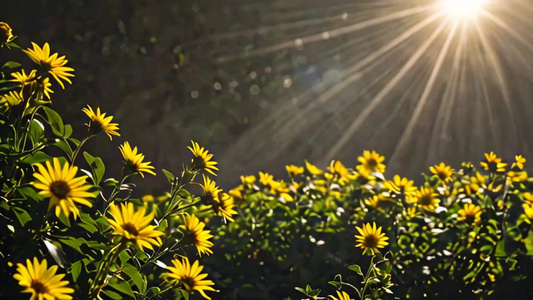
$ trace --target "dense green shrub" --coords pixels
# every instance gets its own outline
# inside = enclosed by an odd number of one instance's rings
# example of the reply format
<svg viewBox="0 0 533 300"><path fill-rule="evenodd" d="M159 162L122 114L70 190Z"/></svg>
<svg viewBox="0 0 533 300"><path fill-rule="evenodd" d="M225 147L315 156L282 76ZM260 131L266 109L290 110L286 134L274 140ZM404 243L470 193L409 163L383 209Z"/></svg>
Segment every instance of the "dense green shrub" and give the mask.
<svg viewBox="0 0 533 300"><path fill-rule="evenodd" d="M469 162L456 171L442 163L430 168L431 173L424 176L424 183L419 187L414 186L414 182L396 175L388 181L383 175L385 171L384 157L374 152L365 151L354 170L345 168L339 161L333 161L327 170L320 170L306 161L306 167L287 166L289 181L276 181L269 175L260 172L258 180L255 176L242 176L242 184L230 192L235 198L241 216L236 222L217 229L214 255L208 261L220 274L216 284L233 299L281 299L288 296L298 299L305 296L293 288L309 285L337 298L334 288L340 288L354 299L361 297L415 299L422 297L448 299L452 297L469 298L530 298L533 290L527 283L532 275L533 234L530 226L533 215L533 181L524 170L525 158L516 155L516 161L509 165L492 153L486 154L479 170ZM360 237L356 248L356 226L374 221L388 237L388 245L374 254L365 249L370 256L364 255ZM362 290L360 266L367 267L371 258L381 262L370 264L370 284L364 297L358 295ZM317 291L307 287L308 297L317 297ZM335 278L331 286L327 283Z"/></svg>

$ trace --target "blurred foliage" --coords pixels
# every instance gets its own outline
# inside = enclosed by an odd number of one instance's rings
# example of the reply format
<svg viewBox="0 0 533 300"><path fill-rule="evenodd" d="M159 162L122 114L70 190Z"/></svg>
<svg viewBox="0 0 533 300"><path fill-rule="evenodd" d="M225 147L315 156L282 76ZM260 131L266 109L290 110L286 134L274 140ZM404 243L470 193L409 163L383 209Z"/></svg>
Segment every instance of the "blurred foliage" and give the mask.
<svg viewBox="0 0 533 300"><path fill-rule="evenodd" d="M335 296L334 288L341 288L355 299L360 299L354 289L361 289L361 277L348 269L351 265L369 266L369 258L355 247L355 227L363 223L375 222L389 238L389 245L382 250L386 263L383 273L388 279L379 278L370 285L370 290L380 291L385 283L392 294L383 293L373 298L398 299L450 299L454 297L462 299L527 299L533 295L533 291L528 283L531 279L533 244L532 217L533 181L524 170L525 159L519 155L511 166L504 162L493 153L487 154L479 169L467 162L457 171L442 163L431 167L429 175L424 175L424 182L419 188L410 180L396 176L389 180L381 173L385 171L384 157L374 152L365 151L355 169L345 168L339 161L333 161L327 170L322 170L307 162L305 167L287 166L288 180L276 180L269 174L242 176L242 184L229 192L235 197L240 217L227 226L217 228L215 254L207 261L216 271L217 286L232 299L282 299L288 296L298 299L303 295L293 289L308 284L313 287L302 291L314 299L321 299L316 290ZM336 283L343 279L354 287ZM375 264L370 263L370 272Z"/></svg>

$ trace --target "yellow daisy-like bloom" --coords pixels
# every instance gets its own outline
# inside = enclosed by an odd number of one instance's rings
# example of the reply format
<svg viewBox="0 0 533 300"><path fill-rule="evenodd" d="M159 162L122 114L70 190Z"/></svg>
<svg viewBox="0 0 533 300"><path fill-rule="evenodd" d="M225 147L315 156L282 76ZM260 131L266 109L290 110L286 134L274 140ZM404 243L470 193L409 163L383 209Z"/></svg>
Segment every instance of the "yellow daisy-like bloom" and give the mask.
<svg viewBox="0 0 533 300"><path fill-rule="evenodd" d="M519 155L515 156L515 161L512 165L511 168L513 170L523 170L524 166L525 162L526 164L526 160L522 155Z"/></svg>
<svg viewBox="0 0 533 300"><path fill-rule="evenodd" d="M72 299L72 296L68 295L74 293L74 289L67 287L69 283L68 281L62 280L66 274L56 274L58 267L55 265L48 268L48 264L46 259L43 259L40 263L35 256L32 263L29 258L26 261L26 265L19 263L17 265L17 273L12 277L19 282L19 285L25 288L21 293L32 293L31 300L55 300L53 299L63 300Z"/></svg>
<svg viewBox="0 0 533 300"><path fill-rule="evenodd" d="M49 78L44 78L46 79L43 79L41 84L42 86L42 91L47 98L50 99L50 94L54 92L50 89L51 85Z"/></svg>
<svg viewBox="0 0 533 300"><path fill-rule="evenodd" d="M512 182L523 182L528 180L528 173L525 171L510 171L507 173L508 179Z"/></svg>
<svg viewBox="0 0 533 300"><path fill-rule="evenodd" d="M317 176L323 174L323 171L314 165L306 161L306 167L309 173L310 173Z"/></svg>
<svg viewBox="0 0 533 300"><path fill-rule="evenodd" d="M405 194L408 195L416 191L417 189L414 185L414 181L404 177L405 178L403 178L398 175L393 176L393 181L389 180L384 183L384 187L388 189L388 190L392 192Z"/></svg>
<svg viewBox="0 0 533 300"><path fill-rule="evenodd" d="M293 177L304 173L304 167L297 166L293 165L288 165L285 167L287 172L290 177Z"/></svg>
<svg viewBox="0 0 533 300"><path fill-rule="evenodd" d="M356 241L357 242L356 247L359 247L364 250L369 249L371 250L373 255L379 249L377 248L382 248L388 245L387 241L389 238L385 236L385 234L381 232L383 227L377 227L374 221L372 225L369 223L363 224L362 228L357 226L356 229L360 235L355 235Z"/></svg>
<svg viewBox="0 0 533 300"><path fill-rule="evenodd" d="M372 172L384 173L386 168L385 164L383 164L385 157L380 155L375 151L369 152L371 151L366 150L363 152L363 156L359 156L357 160L361 163L357 167L358 170L364 169L369 171Z"/></svg>
<svg viewBox="0 0 533 300"><path fill-rule="evenodd" d="M328 296L332 298L332 300L350 300L350 297L346 292L342 291L336 291L337 295L337 297L336 297L332 295Z"/></svg>
<svg viewBox="0 0 533 300"><path fill-rule="evenodd" d="M222 190L216 186L216 182L212 180L208 177L204 175L202 175L203 179L203 184L200 184L204 192L204 194L207 199L207 204L211 204L217 198L219 193L223 191Z"/></svg>
<svg viewBox="0 0 533 300"><path fill-rule="evenodd" d="M118 123L111 123L113 116L107 116L106 118L106 113L101 113L100 108L97 108L96 113L88 104L86 108L81 109L91 120L89 126L97 132L104 131L109 137L112 141L112 135L119 136L118 129L119 131Z"/></svg>
<svg viewBox="0 0 533 300"><path fill-rule="evenodd" d="M36 79L36 74L37 70L32 70L28 75L26 74L24 69L22 69L21 72L17 72L11 73L11 76L15 78L11 80L14 82L18 82L22 84L23 85L29 84L30 83Z"/></svg>
<svg viewBox="0 0 533 300"><path fill-rule="evenodd" d="M347 168L339 161L337 161L333 160L330 164L328 168L328 171L332 174L338 176L339 178L343 178L349 175L349 172Z"/></svg>
<svg viewBox="0 0 533 300"><path fill-rule="evenodd" d="M493 152L488 153L485 153L485 161L484 161L480 163L481 167L487 171L494 172L505 172L506 166L507 168L507 163L502 163L502 159L496 156L497 155Z"/></svg>
<svg viewBox="0 0 533 300"><path fill-rule="evenodd" d="M529 220L533 220L533 203L526 203L528 204L523 204L522 206L524 210L524 213Z"/></svg>
<svg viewBox="0 0 533 300"><path fill-rule="evenodd" d="M533 193L527 192L526 192L522 194L523 196L523 200L530 204L533 204Z"/></svg>
<svg viewBox="0 0 533 300"><path fill-rule="evenodd" d="M155 172L153 171L154 167L150 165L152 162L143 162L144 159L144 155L140 153L139 154L136 146L133 150L128 142L124 142L124 144L119 147L124 160L128 168L134 172L138 172L144 179L144 172L151 174L155 176Z"/></svg>
<svg viewBox="0 0 533 300"><path fill-rule="evenodd" d="M12 33L12 30L8 24L4 22L0 22L0 46L2 46L6 43L8 43L10 42L15 38Z"/></svg>
<svg viewBox="0 0 533 300"><path fill-rule="evenodd" d="M370 170L365 169L361 168L358 173L355 174L355 179L361 184L367 184L372 186L376 184L376 177L372 175Z"/></svg>
<svg viewBox="0 0 533 300"><path fill-rule="evenodd" d="M105 217L108 222L114 229L113 235L119 235L137 244L142 252L143 247L153 250L152 245L161 246L161 237L164 233L161 231L157 230L155 225L149 225L154 219L154 212L147 215L146 212L146 207L142 207L138 210L135 210L133 203L121 204L120 207L112 203L109 208L109 211L113 219Z"/></svg>
<svg viewBox="0 0 533 300"><path fill-rule="evenodd" d="M216 214L231 222L234 222L233 215L236 215L237 213L234 209L235 206L233 197L226 193L225 193L220 192L215 200L215 205L214 203L213 208Z"/></svg>
<svg viewBox="0 0 533 300"><path fill-rule="evenodd" d="M239 198L243 198L242 189L243 191L243 186L241 185L228 191L228 194L232 196L233 197Z"/></svg>
<svg viewBox="0 0 533 300"><path fill-rule="evenodd" d="M378 194L380 195L375 195L372 197L364 200L365 204L366 204L373 207L378 207L379 205L387 200L385 196L382 194Z"/></svg>
<svg viewBox="0 0 533 300"><path fill-rule="evenodd" d="M208 150L206 150L202 147L200 147L198 143L192 141L192 147L189 146L188 149L192 152L195 157L193 160L193 168L205 171L215 176L218 175L213 171L218 171L218 169L215 165L219 164L215 161L210 161L214 154L209 154Z"/></svg>
<svg viewBox="0 0 533 300"><path fill-rule="evenodd" d="M481 207L470 203L466 203L463 208L458 211L459 216L457 218L458 222L459 221L465 222L471 225L476 225L480 223L481 219Z"/></svg>
<svg viewBox="0 0 533 300"><path fill-rule="evenodd" d="M23 97L22 92L11 91L7 94L0 96L0 105L6 107L10 109L18 105L24 101Z"/></svg>
<svg viewBox="0 0 533 300"><path fill-rule="evenodd" d="M451 180L451 176L454 174L454 170L449 166L448 166L442 162L438 165L435 165L431 167L430 166L430 171L435 175L443 182L447 183Z"/></svg>
<svg viewBox="0 0 533 300"><path fill-rule="evenodd" d="M58 57L57 53L50 55L50 48L48 42L41 48L36 44L32 42L33 49L30 48L26 50L23 50L33 61L40 65L50 74L51 74L62 87L63 89L65 88L62 79L71 84L72 84L71 80L67 77L74 77L74 74L70 73L74 71L74 69L69 67L64 66L69 61L65 59L65 56Z"/></svg>
<svg viewBox="0 0 533 300"><path fill-rule="evenodd" d="M407 216L411 217L412 218L417 216L421 214L417 209L416 207L411 207L407 208L406 212Z"/></svg>
<svg viewBox="0 0 533 300"><path fill-rule="evenodd" d="M214 252L209 248L213 248L213 244L209 239L213 237L208 230L204 230L206 224L202 222L194 215L189 215L185 217L185 224L180 226L182 228L189 233L191 239L193 243L196 247L200 256L203 254L207 254L208 255Z"/></svg>
<svg viewBox="0 0 533 300"><path fill-rule="evenodd" d="M203 269L203 266L200 266L198 261L196 261L191 265L187 257L183 257L181 260L177 259L172 260L173 267L166 267L169 272L165 273L165 276L170 279L172 283L176 285L181 284L186 290L190 292L197 291L206 299L210 300L211 298L206 295L204 291L215 291L214 287L213 289L214 282L210 280L205 280L208 274L200 274Z"/></svg>
<svg viewBox="0 0 533 300"><path fill-rule="evenodd" d="M433 188L427 188L423 187L413 193L409 202L414 203L416 203L426 210L434 211L440 202L438 198L439 194L435 193Z"/></svg>
<svg viewBox="0 0 533 300"><path fill-rule="evenodd" d="M260 183L266 186L270 185L273 180L273 175L271 175L267 173L259 172L259 179Z"/></svg>
<svg viewBox="0 0 533 300"><path fill-rule="evenodd" d="M253 175L250 175L246 176L242 176L240 177L242 184L253 185L256 181L256 177Z"/></svg>
<svg viewBox="0 0 533 300"><path fill-rule="evenodd" d="M39 169L33 176L39 181L32 183L35 188L41 190L39 194L50 199L48 210L55 206L55 213L58 217L62 211L68 218L71 212L75 219L80 215L76 203L92 207L92 203L87 200L87 198L94 198L94 194L87 192L92 186L85 184L88 176L75 177L78 170L76 166L70 166L68 162L61 166L58 158L53 158L53 165L47 160L46 167L41 164L34 164Z"/></svg>

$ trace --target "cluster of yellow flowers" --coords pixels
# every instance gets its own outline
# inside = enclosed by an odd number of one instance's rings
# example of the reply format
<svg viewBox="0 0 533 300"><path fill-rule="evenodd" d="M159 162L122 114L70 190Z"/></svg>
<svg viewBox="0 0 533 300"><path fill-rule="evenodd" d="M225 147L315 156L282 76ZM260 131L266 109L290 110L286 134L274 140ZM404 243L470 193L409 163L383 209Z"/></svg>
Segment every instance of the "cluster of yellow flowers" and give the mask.
<svg viewBox="0 0 533 300"><path fill-rule="evenodd" d="M101 132L108 135L111 141L113 136L120 136L118 123L113 123L113 116L108 116L98 108L94 109L89 105L81 111L90 119L87 125L89 129L87 137L77 144L74 152L65 159L55 157L50 161L33 164L35 168L33 186L44 199L49 199L48 210L54 212L57 217L68 218L72 215L75 221L80 217L81 206L92 207L98 196L97 187L87 182L88 176L77 176L79 169L75 165L75 159L84 143ZM122 179L117 188L106 201L105 218L113 230L113 235L119 236L118 243L123 246L135 245L140 250L149 249L154 251L154 246L161 246L165 234L155 222L156 210L148 211L148 206L136 207L133 203L125 201L117 205L112 201L126 178L136 174L144 178L145 174L156 175L154 167L136 147L133 147L126 141L118 147L123 158L124 163ZM50 77L54 79L64 89L64 82L72 84L73 68L67 66L68 60L57 53L52 54L48 42L41 47L33 42L31 48L22 51L39 66L27 73L24 69L11 73L12 82L16 83L16 90L0 96L0 105L8 112L19 106L24 110L50 103L51 86ZM34 257L33 262L28 259L25 264L17 263L17 272L14 277L24 289L23 293L32 293L31 299L72 299L73 289L68 287L69 282L63 279L66 274L57 274L58 266L48 267L48 260ZM165 276L172 286L181 286L190 292L197 291L206 299L210 299L204 291L214 291L212 280L205 280L208 274L201 274L203 268L197 260L191 264L187 257L172 260L173 267L169 267ZM214 182L203 174L204 204L226 220L232 221L235 214L233 197L219 189ZM202 222L194 215L184 215L182 228L200 254L213 254L210 230L205 230L206 224ZM197 173L204 172L216 176L217 164L206 150L193 141L190 149L194 156L190 173L193 179ZM0 46L11 47L14 37L8 23L0 22Z"/></svg>

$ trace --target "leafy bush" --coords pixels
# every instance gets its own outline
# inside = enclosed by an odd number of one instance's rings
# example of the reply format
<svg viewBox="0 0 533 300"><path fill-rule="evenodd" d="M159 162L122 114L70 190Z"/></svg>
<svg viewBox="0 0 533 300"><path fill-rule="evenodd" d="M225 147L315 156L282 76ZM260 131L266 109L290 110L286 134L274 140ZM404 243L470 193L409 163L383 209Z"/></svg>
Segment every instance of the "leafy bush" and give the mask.
<svg viewBox="0 0 533 300"><path fill-rule="evenodd" d="M74 73L64 56L51 53L48 43L41 47L33 42L33 47L23 51L37 64L27 74L21 64L11 61L4 64L1 70L0 87L0 180L1 184L0 211L0 277L3 286L0 290L0 299L22 299L21 293L31 293L31 299L134 299L188 299L195 291L208 300L215 289L199 262L200 255L212 253L212 236L203 223L217 215L231 221L234 214L232 198L222 192L208 175L216 175L217 167L208 151L194 142L190 148L193 158L178 177L166 170L162 171L170 184L170 189L157 197L150 195L135 198L133 178L156 174L153 167L138 150L126 141L118 147L124 161L120 178L106 178L106 166L102 159L83 150L83 146L91 142L96 135L106 133L110 139L120 135L118 124L112 122L114 118L88 106L82 110L87 118L87 129L80 139L75 137L72 126L64 123L61 117L51 106L52 81L65 89L65 82L70 83ZM0 23L0 51L19 50L9 24ZM194 195L188 191L194 184L203 187L202 195ZM194 182L201 173L204 183ZM104 145L99 145L101 151L111 151Z"/></svg>
<svg viewBox="0 0 533 300"><path fill-rule="evenodd" d="M305 294L312 299L321 299L320 290L335 299L418 298L448 299L452 297L469 298L517 298L524 299L533 295L533 289L527 283L532 276L533 232L530 227L533 216L533 181L524 169L525 158L518 156L510 166L492 153L486 154L479 170L472 163L464 163L458 171L443 163L431 167L421 186L417 188L412 181L397 175L390 179L384 177L385 168L384 157L375 152L365 151L355 169L349 169L334 160L325 171L307 162L305 167L287 165L288 181L276 180L270 175L260 172L258 177L252 175L241 177L243 183L229 193L235 197L240 217L233 223L217 229L214 256L209 258L208 264L218 271L217 285L233 299L282 299L289 296L299 300ZM369 266L364 277L361 266ZM293 289L308 284L307 288Z"/></svg>

